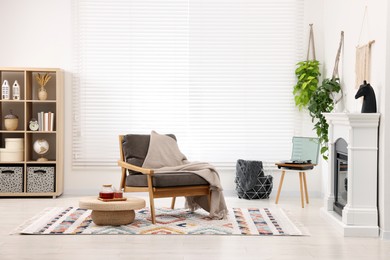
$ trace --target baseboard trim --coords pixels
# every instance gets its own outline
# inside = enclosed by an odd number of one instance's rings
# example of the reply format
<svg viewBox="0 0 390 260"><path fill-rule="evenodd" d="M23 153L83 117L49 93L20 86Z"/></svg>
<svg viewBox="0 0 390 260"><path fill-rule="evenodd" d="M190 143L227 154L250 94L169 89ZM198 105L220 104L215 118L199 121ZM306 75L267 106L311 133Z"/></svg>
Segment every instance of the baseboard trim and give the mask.
<svg viewBox="0 0 390 260"><path fill-rule="evenodd" d="M379 227L377 226L359 226L347 225L342 222L341 216L337 215L334 211L329 211L325 208L324 207L320 209L321 216L334 226L344 237L379 237Z"/></svg>
<svg viewBox="0 0 390 260"><path fill-rule="evenodd" d="M382 240L390 240L390 231L385 231L382 229L380 229L380 236Z"/></svg>

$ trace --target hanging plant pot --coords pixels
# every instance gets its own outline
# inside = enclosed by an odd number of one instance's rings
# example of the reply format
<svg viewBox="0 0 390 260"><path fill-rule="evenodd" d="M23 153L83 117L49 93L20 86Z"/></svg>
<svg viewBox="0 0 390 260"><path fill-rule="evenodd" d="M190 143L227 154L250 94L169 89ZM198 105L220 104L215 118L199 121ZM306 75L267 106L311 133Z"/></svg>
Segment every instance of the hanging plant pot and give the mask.
<svg viewBox="0 0 390 260"><path fill-rule="evenodd" d="M323 80L321 85L317 89L311 98L308 105L308 109L312 118L312 122L315 122L314 129L319 139L321 146L320 152L325 160L329 159L328 158L328 130L329 126L323 113L328 113L333 111L336 104L341 101L343 95L338 72L338 67L340 56L341 51L344 40L344 33L342 30L339 47L336 57L332 78L327 78ZM336 93L341 93L340 97L336 99Z"/></svg>
<svg viewBox="0 0 390 260"><path fill-rule="evenodd" d="M331 79L324 79L313 95L308 106L308 109L312 118L312 122L315 122L314 129L319 139L321 146L320 151L326 161L328 158L327 154L328 148L328 128L329 126L323 113L328 113L333 111L334 105L334 101L332 98L332 93L337 93L341 91L341 86L338 78L333 78Z"/></svg>
<svg viewBox="0 0 390 260"><path fill-rule="evenodd" d="M300 110L307 107L310 100L313 94L316 90L318 85L318 77L320 76L319 61L316 60L315 53L314 41L313 24L310 24L310 30L308 46L307 55L306 60L297 63L298 67L296 68L295 72L297 79L297 84L293 87L293 92L295 104ZM310 50L312 50L313 61L309 59Z"/></svg>
<svg viewBox="0 0 390 260"><path fill-rule="evenodd" d="M300 110L303 108L307 107L311 97L316 90L318 85L318 77L321 75L319 71L319 61L315 60L308 60L297 63L298 67L295 71L295 73L298 79L297 83L294 87L293 91L295 104Z"/></svg>

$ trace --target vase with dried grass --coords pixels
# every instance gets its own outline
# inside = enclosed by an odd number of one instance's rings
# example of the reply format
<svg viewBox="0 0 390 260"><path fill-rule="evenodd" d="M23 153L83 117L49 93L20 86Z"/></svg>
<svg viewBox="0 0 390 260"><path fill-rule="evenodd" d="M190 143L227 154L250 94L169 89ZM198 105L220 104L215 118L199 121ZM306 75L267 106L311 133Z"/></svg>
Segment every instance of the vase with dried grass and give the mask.
<svg viewBox="0 0 390 260"><path fill-rule="evenodd" d="M46 90L45 86L51 78L52 77L48 74L47 73L43 74L37 73L36 78L37 81L40 86L38 94L38 99L41 100L46 100L48 95Z"/></svg>

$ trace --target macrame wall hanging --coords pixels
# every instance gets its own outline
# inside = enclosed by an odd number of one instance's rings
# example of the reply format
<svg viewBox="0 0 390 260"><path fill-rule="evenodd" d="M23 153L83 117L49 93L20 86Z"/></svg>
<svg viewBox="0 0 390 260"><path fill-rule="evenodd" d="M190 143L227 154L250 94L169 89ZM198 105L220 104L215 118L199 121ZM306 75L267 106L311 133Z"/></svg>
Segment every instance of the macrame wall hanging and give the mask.
<svg viewBox="0 0 390 260"><path fill-rule="evenodd" d="M339 74L338 69L341 53L344 43L344 31L341 31L340 41L338 50L336 55L334 69L332 75L332 80L337 80L341 82ZM340 82L340 92L336 93L335 92L331 92L332 100L333 98L334 107L334 111L337 112L341 112L344 110L343 97L343 90Z"/></svg>
<svg viewBox="0 0 390 260"><path fill-rule="evenodd" d="M356 77L355 84L355 88L359 88L359 87L365 80L370 83L370 67L371 45L376 41L372 40L365 44L361 44L361 38L363 29L366 24L367 28L367 34L369 29L368 26L367 7L366 5L364 12L358 43L358 45L356 48L356 56L355 71Z"/></svg>

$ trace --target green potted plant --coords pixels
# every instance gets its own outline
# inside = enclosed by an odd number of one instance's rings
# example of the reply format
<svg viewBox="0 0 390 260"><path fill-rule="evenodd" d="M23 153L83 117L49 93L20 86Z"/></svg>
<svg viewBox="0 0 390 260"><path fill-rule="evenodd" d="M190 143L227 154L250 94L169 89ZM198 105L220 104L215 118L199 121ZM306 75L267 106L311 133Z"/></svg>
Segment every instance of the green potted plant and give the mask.
<svg viewBox="0 0 390 260"><path fill-rule="evenodd" d="M295 75L297 76L297 82L293 89L295 104L300 110L307 107L312 95L316 91L318 83L318 77L321 75L319 67L320 63L316 59L314 41L314 37L313 24L309 24L310 28L308 46L306 60L297 63L298 66L295 71ZM310 49L312 52L312 59L309 59L310 53Z"/></svg>
<svg viewBox="0 0 390 260"><path fill-rule="evenodd" d="M338 51L336 57L332 78L331 79L327 78L323 80L321 85L318 87L318 77L321 75L319 71L319 62L315 60L314 43L312 25L310 25L309 47L312 43L312 46L314 60L308 60L310 46L308 50L307 60L297 63L298 67L295 71L295 73L298 79L297 83L294 87L293 93L296 106L300 109L307 107L312 118L312 122L314 123L314 129L319 139L321 147L320 151L324 159L328 160L328 128L329 126L323 113L332 112L335 104L341 99L335 101L335 93L343 92L342 91L338 74L338 65L344 38L344 34L342 30L341 37Z"/></svg>
<svg viewBox="0 0 390 260"><path fill-rule="evenodd" d="M323 114L325 112L332 112L334 105L333 94L340 92L341 88L339 78L335 78L327 79L329 78L322 80L322 83L316 90L313 94L308 104L308 108L313 124L315 121L314 128L319 139L321 146L320 152L325 160L329 159L328 158L328 145L328 128L329 126Z"/></svg>
<svg viewBox="0 0 390 260"><path fill-rule="evenodd" d="M322 83L313 94L308 104L308 108L313 124L315 121L314 127L320 143L321 147L320 151L324 159L327 160L328 158L328 128L329 126L323 113L327 113L332 112L335 107L335 104L342 99L342 88L341 88L338 70L338 66L341 52L344 40L344 33L345 32L341 31L341 36L338 50L336 56L334 68L332 78L327 78L323 79ZM336 93L341 93L341 97L336 98Z"/></svg>
<svg viewBox="0 0 390 260"><path fill-rule="evenodd" d="M319 68L319 61L315 60L308 60L302 61L297 63L298 67L296 68L295 73L297 77L297 83L294 87L293 92L295 104L300 110L308 106L310 100L313 94L316 90L318 85L318 78L321 74Z"/></svg>

